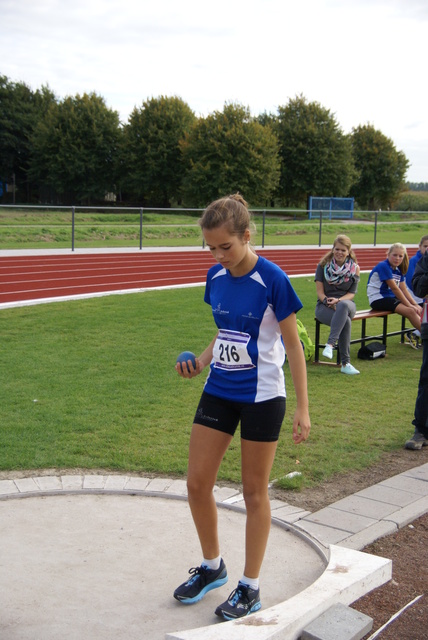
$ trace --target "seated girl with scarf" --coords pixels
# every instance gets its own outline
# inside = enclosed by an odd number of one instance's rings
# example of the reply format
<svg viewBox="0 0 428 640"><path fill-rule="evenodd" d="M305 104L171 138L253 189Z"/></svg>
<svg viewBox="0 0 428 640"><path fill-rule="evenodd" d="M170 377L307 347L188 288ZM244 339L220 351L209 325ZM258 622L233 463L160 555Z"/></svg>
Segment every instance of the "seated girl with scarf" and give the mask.
<svg viewBox="0 0 428 640"><path fill-rule="evenodd" d="M351 240L345 235L339 234L334 241L333 247L321 260L317 267L315 278L318 301L316 305L315 315L318 321L331 327L327 343L323 351L323 356L332 360L334 347L337 341L341 359L341 372L350 375L354 375L360 373L350 362L351 321L356 312L356 306L353 300L356 293L360 276L360 271L356 257L351 247Z"/></svg>

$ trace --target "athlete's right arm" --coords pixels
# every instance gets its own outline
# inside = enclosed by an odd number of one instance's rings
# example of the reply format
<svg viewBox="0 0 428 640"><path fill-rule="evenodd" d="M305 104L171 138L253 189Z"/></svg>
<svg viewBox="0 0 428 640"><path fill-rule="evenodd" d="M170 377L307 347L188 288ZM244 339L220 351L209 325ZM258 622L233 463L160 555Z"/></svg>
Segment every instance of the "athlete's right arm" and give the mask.
<svg viewBox="0 0 428 640"><path fill-rule="evenodd" d="M184 378L192 378L198 375L202 372L204 368L210 364L213 356L213 350L215 342L217 338L218 332L206 349L201 353L199 357L196 357L196 368L191 367L189 372L188 367L181 368L181 365L177 363L175 367L179 375Z"/></svg>
<svg viewBox="0 0 428 640"><path fill-rule="evenodd" d="M407 298L406 295L401 286L404 283L400 283L399 287L396 282L392 279L390 279L385 281L389 287L394 294L400 301L400 302L406 306L412 307L416 305L416 303L412 304Z"/></svg>
<svg viewBox="0 0 428 640"><path fill-rule="evenodd" d="M197 359L201 366L199 373L207 366L211 363L213 357L213 353L214 345L217 339L218 331L215 336L211 342L208 346Z"/></svg>

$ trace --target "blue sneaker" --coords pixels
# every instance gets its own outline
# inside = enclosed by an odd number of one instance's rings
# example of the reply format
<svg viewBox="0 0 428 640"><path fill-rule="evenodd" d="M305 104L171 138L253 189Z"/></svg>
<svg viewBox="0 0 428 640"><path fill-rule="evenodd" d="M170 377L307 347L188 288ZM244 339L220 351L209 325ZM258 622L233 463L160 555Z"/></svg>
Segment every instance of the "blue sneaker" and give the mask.
<svg viewBox="0 0 428 640"><path fill-rule="evenodd" d="M218 570L212 570L203 565L189 570L189 574L191 574L191 578L177 588L174 592L174 598L185 604L192 604L197 602L203 598L206 593L225 584L228 580L227 571L223 559L221 559L220 566Z"/></svg>
<svg viewBox="0 0 428 640"><path fill-rule="evenodd" d="M251 589L249 586L239 582L237 587L230 595L228 599L215 610L216 615L226 620L231 620L243 617L257 611L261 608L260 595L260 590Z"/></svg>

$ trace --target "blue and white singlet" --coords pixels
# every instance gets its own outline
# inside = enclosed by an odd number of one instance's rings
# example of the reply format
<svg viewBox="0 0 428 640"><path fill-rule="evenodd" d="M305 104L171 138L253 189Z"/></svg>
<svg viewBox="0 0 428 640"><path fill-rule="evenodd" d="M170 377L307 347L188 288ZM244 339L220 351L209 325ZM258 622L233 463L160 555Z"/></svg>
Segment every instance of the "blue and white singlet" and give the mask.
<svg viewBox="0 0 428 640"><path fill-rule="evenodd" d="M292 286L288 277L278 266L264 258L259 256L255 267L243 277L234 277L218 263L208 271L204 300L211 306L214 319L219 331L215 345L209 374L205 384L205 391L211 395L240 402L261 402L279 396L286 396L283 368L285 353L279 323L293 312L297 313L303 306Z"/></svg>
<svg viewBox="0 0 428 640"><path fill-rule="evenodd" d="M393 268L387 259L375 265L369 276L367 286L367 293L370 305L374 301L379 299L391 297L394 299L395 295L389 287L386 281L392 279L396 282L397 286L405 279L399 268Z"/></svg>

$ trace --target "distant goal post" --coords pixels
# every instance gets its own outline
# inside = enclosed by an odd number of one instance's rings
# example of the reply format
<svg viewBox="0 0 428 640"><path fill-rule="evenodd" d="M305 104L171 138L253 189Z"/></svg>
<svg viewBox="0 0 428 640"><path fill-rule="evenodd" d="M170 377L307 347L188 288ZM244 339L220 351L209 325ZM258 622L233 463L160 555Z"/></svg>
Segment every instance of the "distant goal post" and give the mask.
<svg viewBox="0 0 428 640"><path fill-rule="evenodd" d="M352 219L354 211L354 198L326 197L317 197L309 196L308 205L308 215L309 219L319 219L320 217L328 219Z"/></svg>

